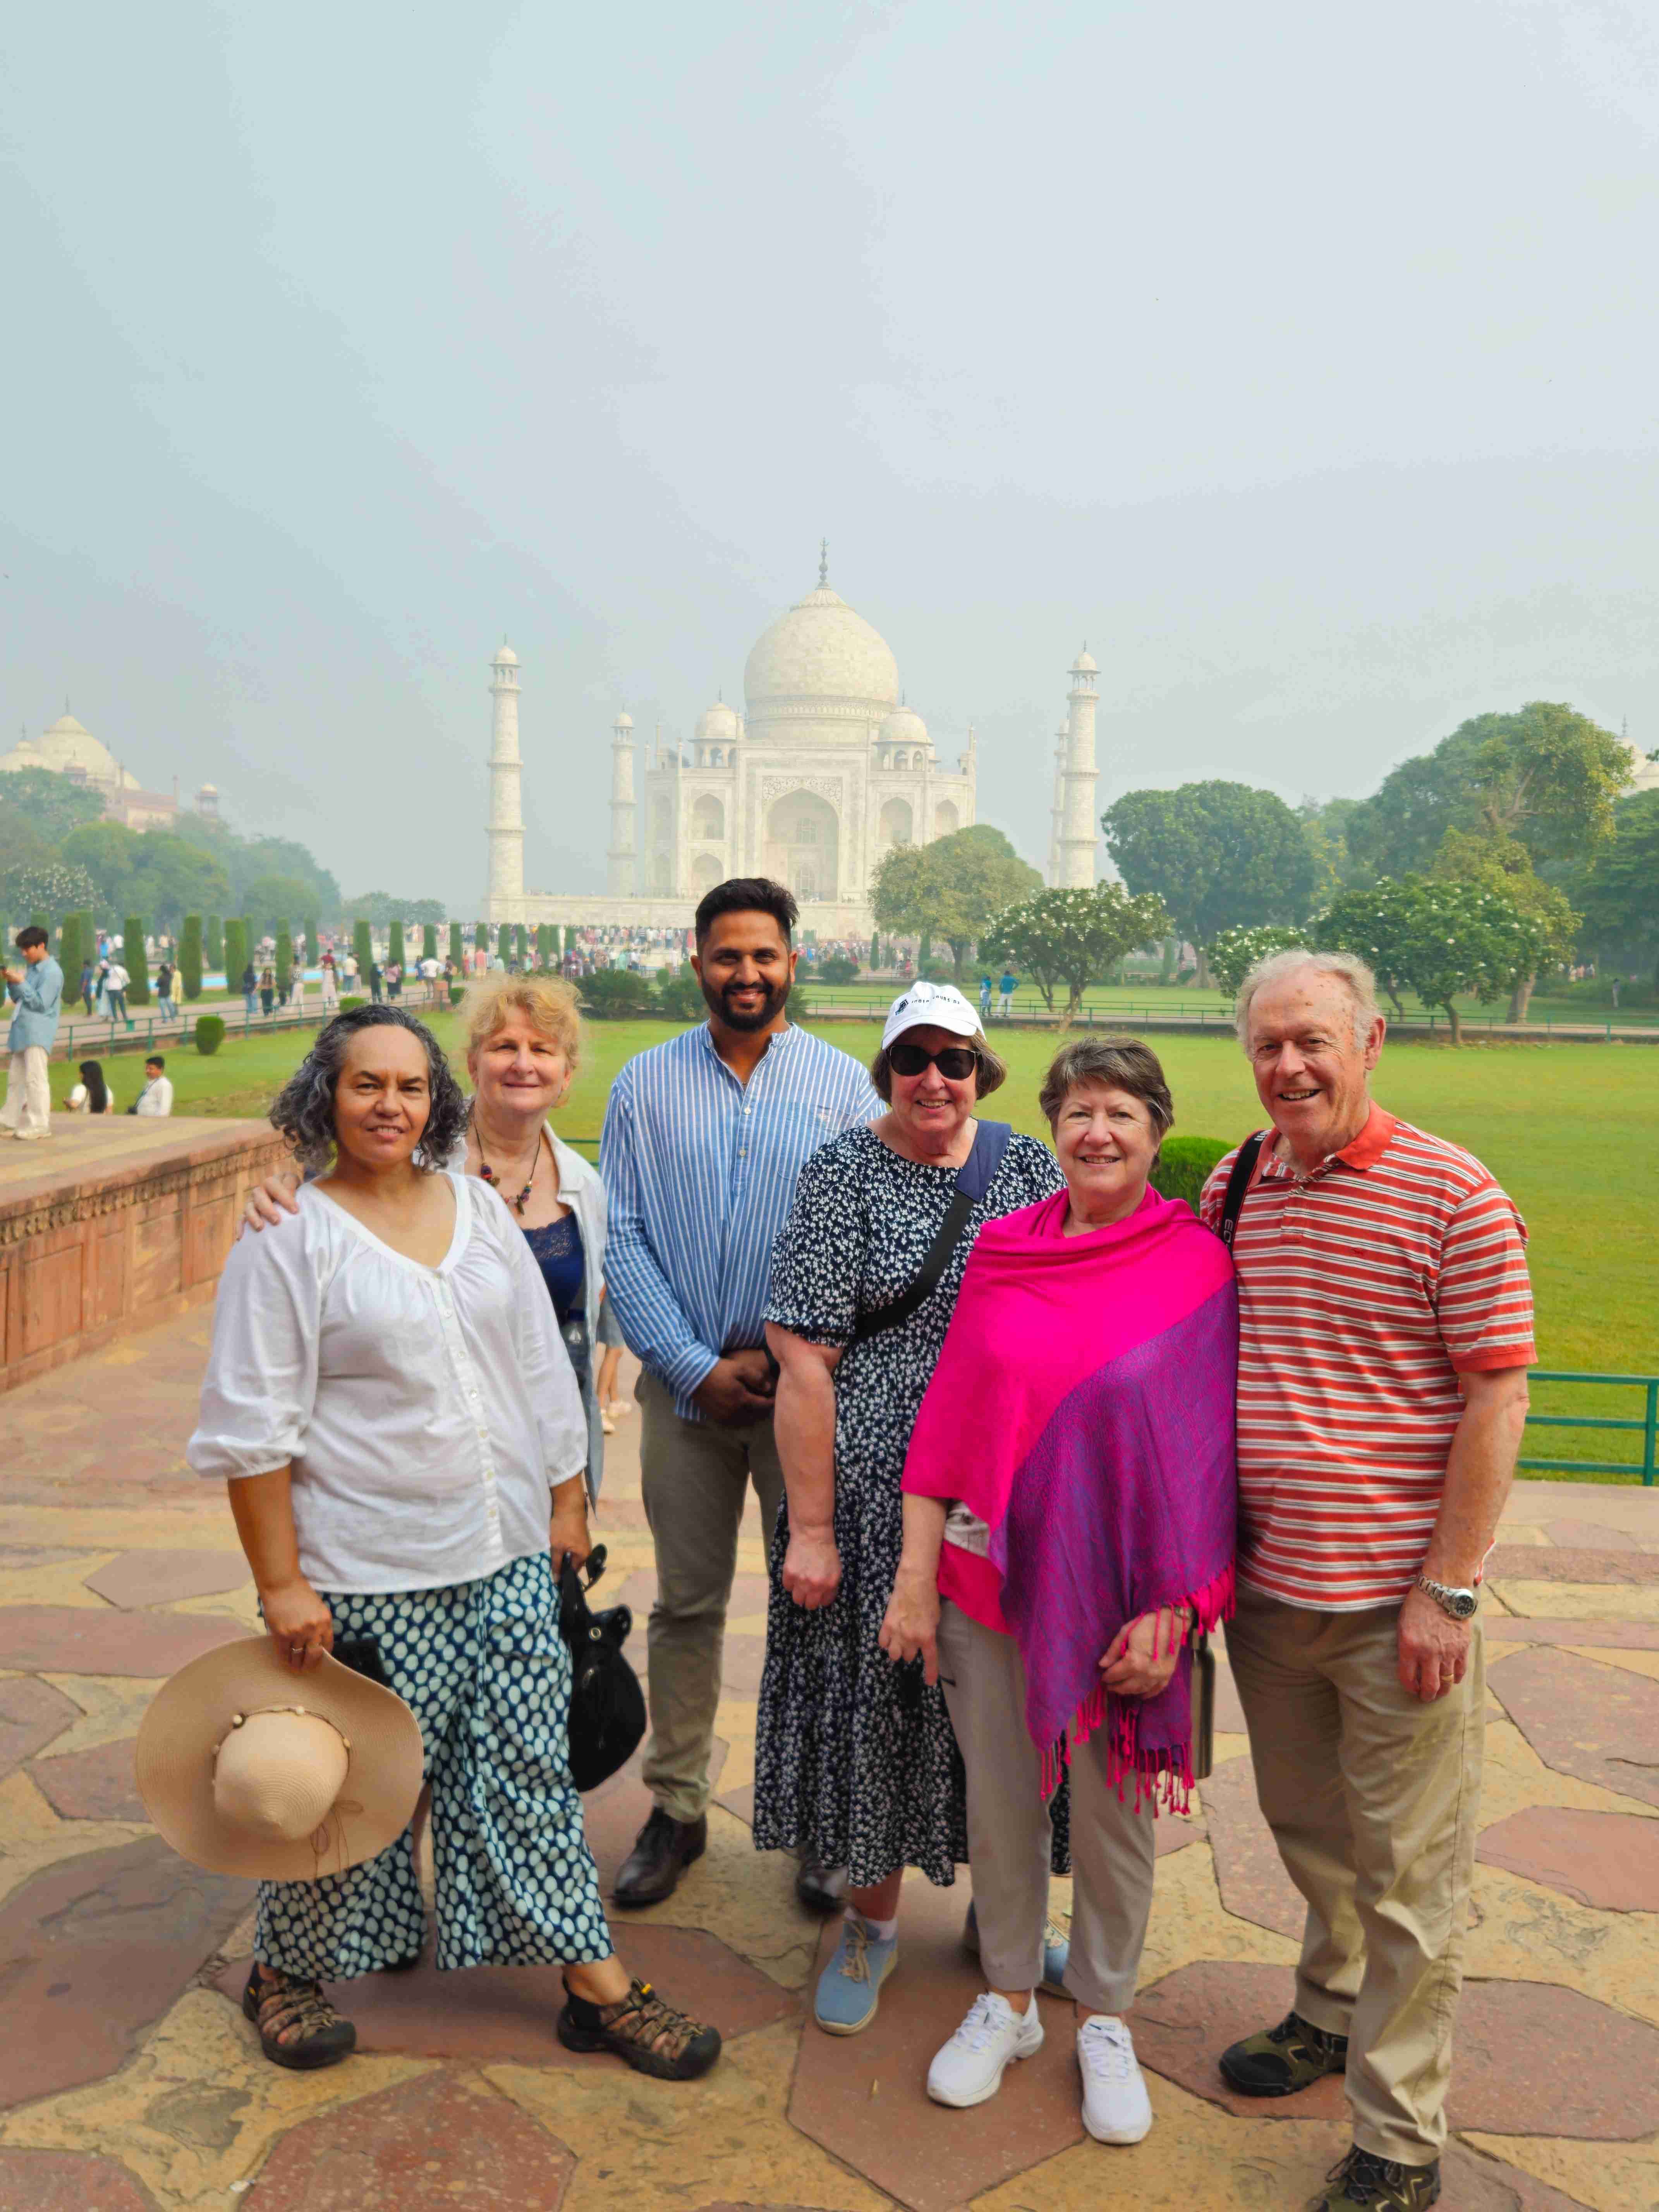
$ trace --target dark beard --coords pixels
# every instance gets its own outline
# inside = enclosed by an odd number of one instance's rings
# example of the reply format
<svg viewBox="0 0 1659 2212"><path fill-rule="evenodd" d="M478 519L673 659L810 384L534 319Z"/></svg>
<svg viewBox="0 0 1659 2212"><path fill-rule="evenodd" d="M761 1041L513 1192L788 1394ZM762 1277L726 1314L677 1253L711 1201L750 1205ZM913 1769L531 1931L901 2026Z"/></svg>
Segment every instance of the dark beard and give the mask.
<svg viewBox="0 0 1659 2212"><path fill-rule="evenodd" d="M790 982L787 978L781 984L767 991L761 1005L752 1011L735 1010L726 1003L726 987L712 986L705 978L701 984L702 993L710 1011L725 1026L738 1033L751 1033L763 1030L770 1024L787 1001L790 992Z"/></svg>

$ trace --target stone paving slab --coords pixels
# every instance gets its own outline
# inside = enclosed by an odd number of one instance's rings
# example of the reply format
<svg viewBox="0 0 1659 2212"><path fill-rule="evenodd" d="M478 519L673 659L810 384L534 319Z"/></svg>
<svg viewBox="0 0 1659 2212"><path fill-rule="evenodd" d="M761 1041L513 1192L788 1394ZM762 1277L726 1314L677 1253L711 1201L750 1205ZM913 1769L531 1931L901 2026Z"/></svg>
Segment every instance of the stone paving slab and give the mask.
<svg viewBox="0 0 1659 2212"><path fill-rule="evenodd" d="M134 1613L70 1607L19 1606L0 1608L0 1667L40 1673L168 1677L201 1653L246 1637L248 1630L233 1619L167 1613Z"/></svg>
<svg viewBox="0 0 1659 2212"><path fill-rule="evenodd" d="M0 2149L0 2212L155 2212L155 2201L121 2166L108 2159L70 2151Z"/></svg>
<svg viewBox="0 0 1659 2212"><path fill-rule="evenodd" d="M65 1732L81 1716L74 1703L61 1691L33 1676L0 1680L0 1778L5 1776Z"/></svg>
<svg viewBox="0 0 1659 2212"><path fill-rule="evenodd" d="M1659 1807L1659 1683L1628 1671L1588 1660L1571 1651L1532 1649L1492 1665L1488 1679L1494 1693L1540 1756L1558 1771Z"/></svg>
<svg viewBox="0 0 1659 2212"><path fill-rule="evenodd" d="M1484 1829L1479 1840L1478 1859L1557 1890L1589 1907L1625 1912L1659 1912L1659 1818L1647 1820L1633 1815L1534 1805Z"/></svg>
<svg viewBox="0 0 1659 2212"><path fill-rule="evenodd" d="M1252 1765L1247 1755L1221 1762L1199 1789L1222 1899L1230 1913L1300 1942L1305 1918L1305 1904L1285 1872L1257 1801ZM1156 1826L1161 1830L1167 1825L1161 1816Z"/></svg>
<svg viewBox="0 0 1659 2212"><path fill-rule="evenodd" d="M1504 1583L1516 1579L1577 1583L1638 1583L1651 1578L1650 1555L1632 1545L1585 1549L1498 1544L1486 1561L1486 1577L1502 1592Z"/></svg>
<svg viewBox="0 0 1659 2212"><path fill-rule="evenodd" d="M251 1584L252 1576L240 1551L208 1552L177 1549L129 1551L85 1578L85 1586L114 1606L129 1609L167 1605L184 1599L228 1593Z"/></svg>
<svg viewBox="0 0 1659 2212"><path fill-rule="evenodd" d="M116 1741L91 1749L36 1761L28 1767L30 1777L56 1812L64 1820L144 1821L147 1816L135 1782L133 1744L130 1741Z"/></svg>

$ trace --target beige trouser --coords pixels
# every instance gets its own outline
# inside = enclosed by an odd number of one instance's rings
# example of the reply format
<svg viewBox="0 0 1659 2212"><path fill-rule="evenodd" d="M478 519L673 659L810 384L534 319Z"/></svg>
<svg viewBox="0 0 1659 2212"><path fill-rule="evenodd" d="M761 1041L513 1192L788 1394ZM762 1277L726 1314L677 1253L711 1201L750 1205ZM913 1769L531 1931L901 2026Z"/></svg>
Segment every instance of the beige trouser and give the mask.
<svg viewBox="0 0 1659 2212"><path fill-rule="evenodd" d="M687 1420L676 1413L671 1392L649 1372L642 1372L636 1394L642 1410L641 1451L642 1498L654 1545L658 1589L646 1632L652 1729L641 1773L657 1806L679 1822L702 1817L709 1798L708 1763L720 1692L725 1622L747 1487L753 1482L765 1540L769 1544L784 1490L771 1419L732 1427Z"/></svg>
<svg viewBox="0 0 1659 2212"><path fill-rule="evenodd" d="M1024 1724L1025 1674L1016 1639L982 1626L947 1599L942 1604L938 1642L947 1706L966 1769L969 1852L982 1972L988 1987L1010 1992L1034 1988L1042 1980L1043 1936L1051 1861L1051 1826L1040 1783L1041 1760ZM1122 1795L1106 1779L1108 1738L1103 1728L1071 1752L1071 1842L1073 1871L1073 1907L1066 1989L1090 2011L1121 2015L1133 2002L1152 1897L1155 1846L1152 1805L1135 1812L1133 1781Z"/></svg>
<svg viewBox="0 0 1659 2212"><path fill-rule="evenodd" d="M46 1132L50 1125L50 1103L47 1050L40 1046L29 1046L9 1054L6 1097L3 1108L0 1108L0 1127L29 1132Z"/></svg>
<svg viewBox="0 0 1659 2212"><path fill-rule="evenodd" d="M1438 2158L1447 2136L1444 2107L1474 1858L1484 1747L1484 1648L1477 1619L1463 1683L1428 1705L1403 1691L1397 1676L1397 1607L1335 1613L1287 1606L1241 1584L1225 1642L1249 1729L1259 1798L1285 1865L1308 1907L1294 2008L1314 2027L1349 2037L1346 2083L1357 2144L1377 2155L1419 2166Z"/></svg>

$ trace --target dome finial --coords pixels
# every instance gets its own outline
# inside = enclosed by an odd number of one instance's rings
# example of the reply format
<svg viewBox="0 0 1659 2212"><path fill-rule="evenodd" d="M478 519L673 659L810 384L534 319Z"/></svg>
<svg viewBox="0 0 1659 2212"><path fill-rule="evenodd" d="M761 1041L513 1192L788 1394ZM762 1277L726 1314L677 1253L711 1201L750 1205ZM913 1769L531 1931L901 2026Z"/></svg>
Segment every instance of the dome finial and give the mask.
<svg viewBox="0 0 1659 2212"><path fill-rule="evenodd" d="M821 589L828 587L829 580L828 575L827 538L821 538L818 585Z"/></svg>

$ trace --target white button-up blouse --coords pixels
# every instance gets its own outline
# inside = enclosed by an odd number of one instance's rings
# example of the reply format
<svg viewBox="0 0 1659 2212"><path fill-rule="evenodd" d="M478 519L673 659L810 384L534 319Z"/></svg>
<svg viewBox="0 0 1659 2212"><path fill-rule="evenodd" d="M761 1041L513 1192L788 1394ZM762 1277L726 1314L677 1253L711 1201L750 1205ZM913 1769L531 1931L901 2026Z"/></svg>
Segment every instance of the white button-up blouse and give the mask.
<svg viewBox="0 0 1659 2212"><path fill-rule="evenodd" d="M314 1185L298 1191L298 1218L234 1244L218 1286L212 1346L187 1462L204 1478L235 1480L292 1465L292 1504L301 1571L319 1591L349 1594L437 1588L477 1580L549 1546L550 1488L583 1471L586 1430L578 1388L544 1285L523 1234L500 1195L480 1180L450 1173L457 1211L450 1250L435 1269L396 1253Z"/></svg>

